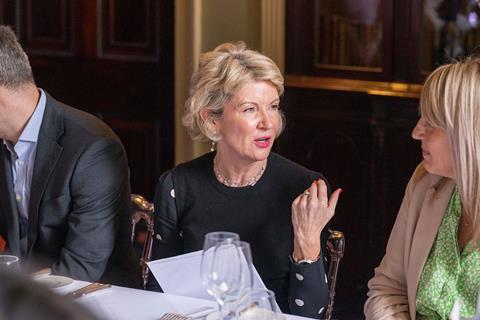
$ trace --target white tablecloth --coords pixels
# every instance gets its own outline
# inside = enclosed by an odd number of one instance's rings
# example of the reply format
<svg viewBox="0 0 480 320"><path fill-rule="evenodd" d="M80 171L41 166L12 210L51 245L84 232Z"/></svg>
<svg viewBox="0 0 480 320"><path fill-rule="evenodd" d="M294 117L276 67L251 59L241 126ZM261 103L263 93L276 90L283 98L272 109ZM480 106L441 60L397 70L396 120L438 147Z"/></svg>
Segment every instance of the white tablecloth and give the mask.
<svg viewBox="0 0 480 320"><path fill-rule="evenodd" d="M102 320L157 320L164 314L168 312L187 314L199 309L204 306L216 306L215 302L181 296L127 288L115 286L95 292L89 294L76 300L76 301L90 310ZM63 294L70 292L88 284L88 282L79 281L76 281L66 286L54 290L58 293ZM301 319L308 319L297 316L286 315L288 320Z"/></svg>

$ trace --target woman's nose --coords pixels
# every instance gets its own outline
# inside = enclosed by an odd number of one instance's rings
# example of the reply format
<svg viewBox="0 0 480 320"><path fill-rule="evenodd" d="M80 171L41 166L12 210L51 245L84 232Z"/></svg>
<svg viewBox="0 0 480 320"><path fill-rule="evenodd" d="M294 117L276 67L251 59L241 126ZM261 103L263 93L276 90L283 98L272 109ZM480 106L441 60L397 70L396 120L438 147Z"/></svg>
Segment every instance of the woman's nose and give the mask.
<svg viewBox="0 0 480 320"><path fill-rule="evenodd" d="M273 119L271 118L275 115L269 114L270 113L266 110L262 110L260 116L261 116L260 123L261 127L265 129L269 129L273 127Z"/></svg>
<svg viewBox="0 0 480 320"><path fill-rule="evenodd" d="M423 138L425 129L423 123L422 119L419 119L415 127L413 128L412 133L411 135L413 139L418 140L424 139Z"/></svg>

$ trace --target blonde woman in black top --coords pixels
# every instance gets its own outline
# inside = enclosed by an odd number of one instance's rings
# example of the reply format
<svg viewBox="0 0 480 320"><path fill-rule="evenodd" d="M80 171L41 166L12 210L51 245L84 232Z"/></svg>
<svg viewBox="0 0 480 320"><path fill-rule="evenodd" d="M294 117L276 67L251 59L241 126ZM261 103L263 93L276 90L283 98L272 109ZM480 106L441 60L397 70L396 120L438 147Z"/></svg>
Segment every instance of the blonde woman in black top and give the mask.
<svg viewBox="0 0 480 320"><path fill-rule="evenodd" d="M270 58L247 48L243 42L222 44L214 50L201 55L199 67L192 78L192 83L183 121L193 139L212 141L212 152L194 160L178 166L162 175L158 184L155 199L158 240L154 245L153 258L165 257L202 249L203 236L210 231L230 231L238 233L242 239L251 243L254 264L267 287L275 291L278 302L283 311L310 317L321 317L328 300L328 285L325 271L327 267L327 256L325 245L327 234L326 226L334 213L341 189L336 190L329 198L327 182L320 174L306 169L270 151L273 143L283 129L284 117L279 108L280 97L283 93L283 78L278 68Z"/></svg>

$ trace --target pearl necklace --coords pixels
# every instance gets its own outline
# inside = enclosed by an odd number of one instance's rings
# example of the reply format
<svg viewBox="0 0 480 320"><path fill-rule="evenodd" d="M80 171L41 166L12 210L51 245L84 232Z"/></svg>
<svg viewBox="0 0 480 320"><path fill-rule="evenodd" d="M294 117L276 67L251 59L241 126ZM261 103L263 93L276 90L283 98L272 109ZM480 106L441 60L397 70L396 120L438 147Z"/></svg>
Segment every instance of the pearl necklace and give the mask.
<svg viewBox="0 0 480 320"><path fill-rule="evenodd" d="M265 162L257 175L252 179L243 184L237 183L228 178L218 170L218 161L216 156L214 159L214 172L216 177L219 182L228 187L240 187L253 186L256 184L263 174L266 168L266 162Z"/></svg>

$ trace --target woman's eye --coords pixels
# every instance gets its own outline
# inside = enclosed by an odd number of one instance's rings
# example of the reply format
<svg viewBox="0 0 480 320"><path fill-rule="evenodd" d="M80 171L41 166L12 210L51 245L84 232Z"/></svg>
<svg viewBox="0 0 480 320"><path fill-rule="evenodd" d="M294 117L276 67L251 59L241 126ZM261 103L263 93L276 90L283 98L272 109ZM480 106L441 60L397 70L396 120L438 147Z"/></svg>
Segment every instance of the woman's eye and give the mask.
<svg viewBox="0 0 480 320"><path fill-rule="evenodd" d="M277 110L280 109L280 108L279 104L273 104L272 106L271 104L271 109Z"/></svg>
<svg viewBox="0 0 480 320"><path fill-rule="evenodd" d="M250 107L245 107L243 110L243 112L253 112L255 111L255 107L253 106L248 106Z"/></svg>

